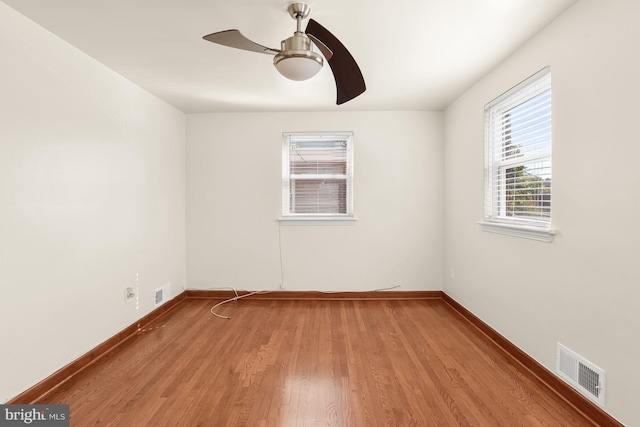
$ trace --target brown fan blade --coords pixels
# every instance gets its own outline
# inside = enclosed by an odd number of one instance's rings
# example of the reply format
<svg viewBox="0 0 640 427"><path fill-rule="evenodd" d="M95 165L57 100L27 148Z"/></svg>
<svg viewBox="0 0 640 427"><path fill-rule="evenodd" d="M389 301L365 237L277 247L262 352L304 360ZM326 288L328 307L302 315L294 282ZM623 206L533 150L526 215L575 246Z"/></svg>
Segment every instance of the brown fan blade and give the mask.
<svg viewBox="0 0 640 427"><path fill-rule="evenodd" d="M203 39L211 42L230 47L261 53L275 55L281 51L279 50L266 47L258 44L248 39L238 30L234 29L214 33L204 36Z"/></svg>
<svg viewBox="0 0 640 427"><path fill-rule="evenodd" d="M359 67L352 56L343 44L330 32L316 21L312 19L310 19L306 28L306 34L314 40L316 39L323 43L333 54L330 59L326 58L332 70L336 84L337 92L337 104L340 105L362 94L366 89L365 82Z"/></svg>
<svg viewBox="0 0 640 427"><path fill-rule="evenodd" d="M326 60L330 60L333 55L333 52L321 41L314 36L310 34L306 35L309 37L320 51Z"/></svg>

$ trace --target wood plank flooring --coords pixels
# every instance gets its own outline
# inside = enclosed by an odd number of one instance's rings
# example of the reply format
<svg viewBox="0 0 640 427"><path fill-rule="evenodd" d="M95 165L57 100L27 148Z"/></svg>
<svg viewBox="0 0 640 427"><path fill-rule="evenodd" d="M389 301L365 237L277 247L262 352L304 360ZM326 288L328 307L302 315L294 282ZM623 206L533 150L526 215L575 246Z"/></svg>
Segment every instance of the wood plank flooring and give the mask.
<svg viewBox="0 0 640 427"><path fill-rule="evenodd" d="M581 414L565 403L493 345L441 300L401 301L259 301L248 298L221 306L216 312L232 317L229 321L215 317L209 311L216 301L187 299L168 315L155 322L133 339L45 397L41 403L70 403L71 426L275 426L593 426Z"/></svg>

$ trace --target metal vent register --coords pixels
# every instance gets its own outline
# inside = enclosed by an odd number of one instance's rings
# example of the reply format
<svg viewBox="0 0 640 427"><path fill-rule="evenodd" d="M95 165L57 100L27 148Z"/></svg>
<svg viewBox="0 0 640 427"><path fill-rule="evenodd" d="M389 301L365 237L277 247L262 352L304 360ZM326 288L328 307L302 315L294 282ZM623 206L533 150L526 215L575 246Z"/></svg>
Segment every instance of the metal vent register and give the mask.
<svg viewBox="0 0 640 427"><path fill-rule="evenodd" d="M168 283L154 290L155 295L154 306L155 307L157 307L161 305L170 299L171 299L170 290L170 284Z"/></svg>
<svg viewBox="0 0 640 427"><path fill-rule="evenodd" d="M163 290L161 289L155 291L155 304L156 306L162 303L163 299Z"/></svg>
<svg viewBox="0 0 640 427"><path fill-rule="evenodd" d="M558 342L557 353L557 364L556 369L559 376L583 394L604 408L605 398L605 371L585 359L576 353L559 343Z"/></svg>

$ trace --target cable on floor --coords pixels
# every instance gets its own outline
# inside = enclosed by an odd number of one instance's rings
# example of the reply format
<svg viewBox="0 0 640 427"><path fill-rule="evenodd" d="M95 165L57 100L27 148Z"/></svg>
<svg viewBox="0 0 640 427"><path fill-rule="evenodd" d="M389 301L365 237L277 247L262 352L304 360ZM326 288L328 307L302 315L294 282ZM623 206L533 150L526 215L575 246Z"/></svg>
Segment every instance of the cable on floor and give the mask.
<svg viewBox="0 0 640 427"><path fill-rule="evenodd" d="M229 320L232 317L221 315L215 312L215 309L220 306L229 302L236 301L243 298L258 294L262 294L272 292L268 290L264 291L254 291L243 295L239 295L235 289L232 288L235 294L235 297L230 298L226 300L222 301L215 305L210 309L211 314L217 317Z"/></svg>

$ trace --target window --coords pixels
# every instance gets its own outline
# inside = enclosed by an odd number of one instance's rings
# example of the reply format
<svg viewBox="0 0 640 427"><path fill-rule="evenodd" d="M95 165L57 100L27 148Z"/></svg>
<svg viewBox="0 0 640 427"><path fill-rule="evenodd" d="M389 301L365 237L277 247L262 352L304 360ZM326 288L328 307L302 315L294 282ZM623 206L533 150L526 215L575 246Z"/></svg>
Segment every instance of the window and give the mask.
<svg viewBox="0 0 640 427"><path fill-rule="evenodd" d="M283 219L352 219L353 212L353 134L349 132L340 133L284 133L283 141Z"/></svg>
<svg viewBox="0 0 640 427"><path fill-rule="evenodd" d="M551 228L551 191L552 187L551 164L551 77L549 69L545 68L485 106L485 181L484 230L547 241L551 241L554 232Z"/></svg>

